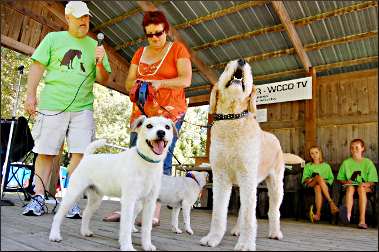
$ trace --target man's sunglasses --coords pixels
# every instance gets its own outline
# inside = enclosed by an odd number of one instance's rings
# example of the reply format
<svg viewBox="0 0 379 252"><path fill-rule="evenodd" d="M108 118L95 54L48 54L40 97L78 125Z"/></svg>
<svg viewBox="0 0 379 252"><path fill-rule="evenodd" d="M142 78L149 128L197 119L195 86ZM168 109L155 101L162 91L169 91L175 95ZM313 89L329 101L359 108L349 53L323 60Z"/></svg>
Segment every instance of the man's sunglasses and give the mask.
<svg viewBox="0 0 379 252"><path fill-rule="evenodd" d="M165 32L163 29L162 31L154 33L153 33L150 34L146 33L146 37L148 38L152 38L154 36L159 37Z"/></svg>

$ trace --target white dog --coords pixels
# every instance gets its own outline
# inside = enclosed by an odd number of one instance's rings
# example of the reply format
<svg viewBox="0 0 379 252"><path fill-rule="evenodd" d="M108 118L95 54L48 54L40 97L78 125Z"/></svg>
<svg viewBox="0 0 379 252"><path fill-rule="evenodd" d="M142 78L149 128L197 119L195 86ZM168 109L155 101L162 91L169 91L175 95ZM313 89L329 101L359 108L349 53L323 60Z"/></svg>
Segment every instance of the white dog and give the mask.
<svg viewBox="0 0 379 252"><path fill-rule="evenodd" d="M185 176L174 176L162 175L162 182L159 194L158 199L162 204L168 205L172 207L171 218L172 231L178 234L182 233L178 226L178 219L181 207L183 210L183 218L186 232L191 235L193 234L190 223L190 212L192 207L198 198L200 193L202 189L206 184L208 179L208 172L201 172L191 171ZM142 208L138 205L136 211L136 217ZM134 232L138 231L135 227Z"/></svg>
<svg viewBox="0 0 379 252"><path fill-rule="evenodd" d="M237 225L232 229L233 234L240 235L234 250L256 250L256 231L257 227L256 218L256 200L257 186L261 181L266 180L269 197L269 237L275 239L282 239L283 235L280 229L280 214L279 210L283 196L283 180L285 165L285 158L289 158L291 163L298 163L305 162L301 158L292 154L283 155L279 141L273 134L262 131L255 118L256 106L256 91L250 66L244 60L240 59L228 63L217 83L212 90L210 100L210 113L215 114L214 121L211 132L210 161L213 173L213 211L210 233L201 239L200 244L213 247L220 243L226 230L228 204L233 183L240 187L240 199L241 205Z"/></svg>
<svg viewBox="0 0 379 252"><path fill-rule="evenodd" d="M121 217L119 239L121 250L135 250L132 245L131 234L133 222L135 203L140 199L143 203L142 246L144 250L156 250L155 246L151 244L151 238L152 220L156 202L159 192L163 167L163 163L174 134L176 134L176 129L171 121L162 117L155 117L147 118L141 115L135 122L132 129L138 133L137 145L136 146L118 154L92 154L95 149L105 144L105 140L99 140L92 143L88 146L83 158L71 176L69 185L66 194L61 203L58 211L53 221L49 238L52 241L61 241L60 227L65 214L78 198L86 191L88 202L83 214L82 220L81 233L84 236L92 236L89 226L90 219L95 211L100 205L104 195L112 196L121 198Z"/></svg>

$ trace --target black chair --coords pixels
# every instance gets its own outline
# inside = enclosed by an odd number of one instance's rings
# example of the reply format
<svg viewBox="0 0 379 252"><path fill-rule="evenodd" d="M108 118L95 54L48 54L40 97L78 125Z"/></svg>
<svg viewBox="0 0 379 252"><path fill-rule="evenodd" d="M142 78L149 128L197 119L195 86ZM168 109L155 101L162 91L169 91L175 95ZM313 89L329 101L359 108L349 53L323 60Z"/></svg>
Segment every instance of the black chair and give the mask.
<svg viewBox="0 0 379 252"><path fill-rule="evenodd" d="M366 216L369 209L369 205L372 212L371 217L368 221L366 217L366 222L369 226L371 223L373 227L376 227L378 223L378 217L376 211L377 207L376 202L377 195L379 191L379 185L377 184L372 188L374 188L373 192L367 193L367 200L368 202L366 210ZM350 223L358 223L359 221L359 208L358 197L359 197L357 192L355 192L353 198L353 200L358 202L354 202L352 212L351 219ZM341 184L338 184L338 190L339 194L338 205L340 207L342 207L344 202L343 200L345 196L346 192ZM336 222L337 224L338 222L338 217Z"/></svg>
<svg viewBox="0 0 379 252"><path fill-rule="evenodd" d="M32 183L35 171L34 167L37 154L32 153L31 151L34 146L34 142L28 125L28 121L24 117L20 117L17 119L1 119L1 166L3 170L5 161L6 163L5 170L0 174L4 174L4 179L3 192L23 192L26 200L31 200L29 195L33 193L33 187ZM30 170L30 176L28 185L25 189L21 180L20 182L17 174L20 169L26 169ZM14 128L9 150L8 160L6 161L6 155L8 144L10 128L13 120L14 122ZM8 185L12 179L15 179L18 185L15 189L8 186Z"/></svg>
<svg viewBox="0 0 379 252"><path fill-rule="evenodd" d="M283 182L284 182L284 191L283 200L280 208L280 212L282 217L295 217L296 220L298 220L300 216L301 190L301 186L302 168L300 164L296 165L286 165ZM266 218L268 217L267 213L269 208L269 200L267 187L264 181L258 185L257 190L257 207L256 211L257 215L257 218Z"/></svg>

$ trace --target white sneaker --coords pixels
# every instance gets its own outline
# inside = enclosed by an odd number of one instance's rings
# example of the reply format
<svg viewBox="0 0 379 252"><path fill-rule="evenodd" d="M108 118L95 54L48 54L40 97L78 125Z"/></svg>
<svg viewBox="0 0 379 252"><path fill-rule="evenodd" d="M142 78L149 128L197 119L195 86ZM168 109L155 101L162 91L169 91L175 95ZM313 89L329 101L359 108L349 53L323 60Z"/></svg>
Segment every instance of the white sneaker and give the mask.
<svg viewBox="0 0 379 252"><path fill-rule="evenodd" d="M75 203L71 209L70 209L66 215L66 218L75 219L80 219L82 218L81 214L81 210L78 203Z"/></svg>
<svg viewBox="0 0 379 252"><path fill-rule="evenodd" d="M43 215L46 211L45 210L45 202L44 198L40 195L35 195L37 196L33 196L30 202L26 206L23 211L22 214L28 216L39 216Z"/></svg>

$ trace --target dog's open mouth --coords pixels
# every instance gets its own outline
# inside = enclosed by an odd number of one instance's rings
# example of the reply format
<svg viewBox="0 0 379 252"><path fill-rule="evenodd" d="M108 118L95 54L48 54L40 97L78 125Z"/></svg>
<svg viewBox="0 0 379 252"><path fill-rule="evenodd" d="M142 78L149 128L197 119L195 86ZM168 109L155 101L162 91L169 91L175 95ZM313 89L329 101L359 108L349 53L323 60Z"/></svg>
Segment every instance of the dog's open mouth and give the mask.
<svg viewBox="0 0 379 252"><path fill-rule="evenodd" d="M153 141L146 140L146 142L148 145L156 155L160 155L162 154L164 150L167 145L168 141L165 141L161 139L159 140L151 140Z"/></svg>
<svg viewBox="0 0 379 252"><path fill-rule="evenodd" d="M227 84L225 87L227 88L232 85L237 85L241 86L243 91L245 91L245 85L243 81L243 70L241 68L237 68L237 69L231 79Z"/></svg>

